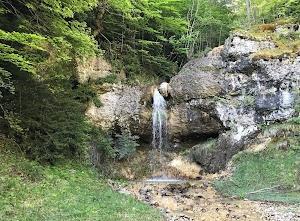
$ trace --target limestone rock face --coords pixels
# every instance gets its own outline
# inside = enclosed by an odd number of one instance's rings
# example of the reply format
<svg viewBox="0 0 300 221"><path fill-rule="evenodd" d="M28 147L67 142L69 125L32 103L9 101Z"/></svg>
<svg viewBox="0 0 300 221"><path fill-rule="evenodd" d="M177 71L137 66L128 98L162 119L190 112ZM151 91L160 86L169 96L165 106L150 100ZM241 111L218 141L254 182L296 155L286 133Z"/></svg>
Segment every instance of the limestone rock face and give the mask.
<svg viewBox="0 0 300 221"><path fill-rule="evenodd" d="M259 41L235 32L226 42L220 53L210 53L208 57L197 59L186 64L179 75L172 78L170 82L170 89L172 98L169 106L170 112L170 137L172 138L205 134L219 134L214 147L212 151L202 150L197 161L207 172L216 172L223 168L233 155L249 146L260 129L260 124L268 125L277 122L281 122L290 118L296 114L294 107L294 91L299 90L300 74L300 56L293 59L287 59L253 60L251 54L264 49L274 49L275 45L268 41Z"/></svg>
<svg viewBox="0 0 300 221"><path fill-rule="evenodd" d="M226 87L226 83L224 77L219 74L220 67L222 67L222 61L215 56L212 56L201 59L197 59L189 63L183 67L179 74L172 78L169 84L171 89L170 90L171 95L174 100L179 102L183 100L188 101L192 99L198 99L211 97L220 95L225 93Z"/></svg>
<svg viewBox="0 0 300 221"><path fill-rule="evenodd" d="M85 82L89 80L89 79L96 80L96 79L105 77L113 73L111 72L112 68L111 64L106 61L103 57L98 57L94 56L86 60L80 61L82 60L77 60L78 65L78 69L79 77L80 82Z"/></svg>
<svg viewBox="0 0 300 221"><path fill-rule="evenodd" d="M92 123L97 125L104 129L109 130L117 131L121 129L128 129L132 132L141 136L150 137L151 131L151 110L145 106L148 101L144 99L151 97L146 93L151 93L149 90L138 87L130 87L122 85L114 85L109 92L99 95L99 99L101 100L104 105L100 107L96 107L91 103L89 107L86 112L87 116L91 118Z"/></svg>
<svg viewBox="0 0 300 221"><path fill-rule="evenodd" d="M223 124L216 115L214 111L214 105L208 101L204 99L195 99L188 102L184 102L174 105L170 107L169 120L169 135L171 139L173 138L188 137L206 134L216 134L225 129Z"/></svg>
<svg viewBox="0 0 300 221"><path fill-rule="evenodd" d="M99 95L100 100L104 103L103 107L97 108L91 105L87 112L93 122L105 129L109 129L117 131L121 128L128 128L134 133L150 141L152 137L151 123L153 87L159 88L167 101L167 109L169 120L169 137L171 143L186 138L218 136L213 151L202 151L201 155L197 161L201 166L209 172L216 172L223 168L233 155L251 145L252 139L259 132L261 124L267 125L277 122L282 122L297 114L294 108L295 90L299 90L300 82L300 56L292 59L288 58L263 60L256 60L252 58L252 54L264 49L275 49L275 44L267 40L257 40L240 33L235 33L226 40L224 47L216 48L205 57L192 60L184 66L180 73L171 79L169 84L165 83L161 86L143 87L131 87L119 85L115 85L106 93Z"/></svg>
<svg viewBox="0 0 300 221"><path fill-rule="evenodd" d="M222 57L233 60L233 59L237 59L241 57L245 57L251 55L249 54L253 53L266 49L273 49L276 47L274 43L266 40L258 41L242 33L237 32L233 34L225 41L224 47L221 53L222 53Z"/></svg>

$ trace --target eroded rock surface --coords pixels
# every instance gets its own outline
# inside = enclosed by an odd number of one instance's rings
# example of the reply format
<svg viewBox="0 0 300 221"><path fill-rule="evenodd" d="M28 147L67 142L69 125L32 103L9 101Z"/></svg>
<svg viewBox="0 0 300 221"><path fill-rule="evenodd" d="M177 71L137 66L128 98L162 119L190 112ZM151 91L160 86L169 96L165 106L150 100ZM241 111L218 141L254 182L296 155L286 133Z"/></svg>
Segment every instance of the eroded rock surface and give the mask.
<svg viewBox="0 0 300 221"><path fill-rule="evenodd" d="M294 59L287 58L283 59L257 60L252 58L252 54L264 49L274 49L276 45L266 40L260 41L235 32L226 42L220 53L214 52L205 58L197 59L186 64L182 71L170 81L172 101L170 108L170 126L171 136L178 137L182 136L208 134L220 134L212 151L203 150L196 161L208 172L216 172L223 168L233 155L249 146L258 133L261 124L268 125L277 122L281 122L295 116L296 112L294 108L295 90L299 90L300 70L300 55Z"/></svg>
<svg viewBox="0 0 300 221"><path fill-rule="evenodd" d="M91 79L91 80L95 80L99 78L105 77L111 74L112 74L112 68L111 64L106 61L103 57L98 57L94 56L86 60L87 59L81 60L79 59L77 60L78 66L79 79L81 82L85 82Z"/></svg>
<svg viewBox="0 0 300 221"><path fill-rule="evenodd" d="M255 60L253 54L264 49L273 49L277 46L268 39L261 40L250 37L238 32L227 39L225 45L213 50L207 57L195 59L184 66L180 73L172 78L169 84L163 83L160 88L167 101L167 105L169 121L169 141L176 146L178 142L188 138L205 137L218 137L213 151L204 151L197 161L207 172L216 172L223 168L233 155L251 145L253 137L257 135L262 124L267 125L277 122L281 122L296 115L294 107L295 96L294 91L299 90L300 74L300 57L263 60ZM105 93L98 96L104 105L98 108L91 105L87 112L94 122L105 129L116 130L126 128L150 142L152 131L151 125L152 101L153 87L133 87L114 85Z"/></svg>
<svg viewBox="0 0 300 221"><path fill-rule="evenodd" d="M117 131L121 129L129 129L133 133L150 140L152 131L151 124L151 119L152 109L147 106L149 97L152 103L151 94L150 96L151 90L148 88L134 87L130 87L119 84L116 84L110 87L110 91L105 93L98 96L102 102L104 106L97 107L91 103L89 107L85 113L90 117L92 122L97 125L106 130L110 130Z"/></svg>

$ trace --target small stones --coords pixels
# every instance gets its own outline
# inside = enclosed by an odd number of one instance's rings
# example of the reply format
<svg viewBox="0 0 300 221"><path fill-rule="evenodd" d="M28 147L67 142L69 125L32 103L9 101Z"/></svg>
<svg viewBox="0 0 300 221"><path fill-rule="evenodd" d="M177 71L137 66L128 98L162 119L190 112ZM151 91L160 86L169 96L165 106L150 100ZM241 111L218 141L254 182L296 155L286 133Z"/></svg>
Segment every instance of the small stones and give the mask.
<svg viewBox="0 0 300 221"><path fill-rule="evenodd" d="M152 197L150 193L148 191L145 196L145 199L150 200L148 201L152 200Z"/></svg>
<svg viewBox="0 0 300 221"><path fill-rule="evenodd" d="M159 193L161 196L167 196L166 191L164 190L160 190Z"/></svg>
<svg viewBox="0 0 300 221"><path fill-rule="evenodd" d="M117 192L122 193L128 195L130 195L130 192L124 188L121 189Z"/></svg>
<svg viewBox="0 0 300 221"><path fill-rule="evenodd" d="M153 197L152 196L151 191L152 193L152 188L142 188L139 190L139 194L142 195L144 195L146 200L150 201L150 199L151 201Z"/></svg>
<svg viewBox="0 0 300 221"><path fill-rule="evenodd" d="M171 217L172 218L168 220L170 221L193 221L194 219L184 214L180 214L179 216L175 216Z"/></svg>
<svg viewBox="0 0 300 221"><path fill-rule="evenodd" d="M166 191L168 191L175 194L178 193L186 193L189 189L191 186L191 184L190 183L187 183L183 184L169 184L163 189Z"/></svg>
<svg viewBox="0 0 300 221"><path fill-rule="evenodd" d="M155 207L159 206L159 203L155 201L151 202L150 203L151 206L155 206Z"/></svg>
<svg viewBox="0 0 300 221"><path fill-rule="evenodd" d="M146 189L142 188L139 190L139 194L141 195L145 195L147 193Z"/></svg>
<svg viewBox="0 0 300 221"><path fill-rule="evenodd" d="M170 209L166 207L166 208L163 209L163 212L166 213L170 213Z"/></svg>

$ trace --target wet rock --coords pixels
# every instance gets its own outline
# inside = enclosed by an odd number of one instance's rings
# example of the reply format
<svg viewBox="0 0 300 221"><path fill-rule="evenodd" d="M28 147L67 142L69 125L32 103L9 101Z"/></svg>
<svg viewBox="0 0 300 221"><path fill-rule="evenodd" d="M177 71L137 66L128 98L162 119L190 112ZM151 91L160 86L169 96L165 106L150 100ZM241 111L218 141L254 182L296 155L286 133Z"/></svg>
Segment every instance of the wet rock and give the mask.
<svg viewBox="0 0 300 221"><path fill-rule="evenodd" d="M159 203L155 201L154 202L150 202L151 207L152 206L156 206L155 207L159 206Z"/></svg>
<svg viewBox="0 0 300 221"><path fill-rule="evenodd" d="M139 194L142 195L146 195L147 191L146 189L142 188L139 190Z"/></svg>
<svg viewBox="0 0 300 221"><path fill-rule="evenodd" d="M117 192L122 193L128 195L130 195L130 192L124 188L121 189Z"/></svg>
<svg viewBox="0 0 300 221"><path fill-rule="evenodd" d="M188 183L184 183L186 184L169 184L163 189L174 194L182 193L186 193L189 189L192 186Z"/></svg>
<svg viewBox="0 0 300 221"><path fill-rule="evenodd" d="M170 213L170 209L168 208L164 208L163 211L165 213Z"/></svg>
<svg viewBox="0 0 300 221"><path fill-rule="evenodd" d="M159 193L161 196L167 196L167 194L165 190L160 190Z"/></svg>
<svg viewBox="0 0 300 221"><path fill-rule="evenodd" d="M219 132L224 130L225 128L223 124L219 119L215 111L214 105L207 100L201 99L193 99L193 100L172 105L170 108L169 119L169 138L174 139L180 137L187 137L195 135L220 133Z"/></svg>
<svg viewBox="0 0 300 221"><path fill-rule="evenodd" d="M202 185L205 190L208 186L206 183L203 183Z"/></svg>
<svg viewBox="0 0 300 221"><path fill-rule="evenodd" d="M152 196L148 191L145 196L145 199L150 201L151 199L152 201Z"/></svg>

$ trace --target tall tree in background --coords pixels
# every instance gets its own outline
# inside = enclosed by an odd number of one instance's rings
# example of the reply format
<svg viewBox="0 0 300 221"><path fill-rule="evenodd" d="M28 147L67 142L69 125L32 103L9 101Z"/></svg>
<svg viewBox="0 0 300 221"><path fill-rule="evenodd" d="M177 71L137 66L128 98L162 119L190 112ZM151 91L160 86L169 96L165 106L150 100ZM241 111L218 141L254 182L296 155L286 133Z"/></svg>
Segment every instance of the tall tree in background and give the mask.
<svg viewBox="0 0 300 221"><path fill-rule="evenodd" d="M241 26L247 28L252 24L260 24L271 23L279 19L286 19L291 18L299 21L300 17L300 7L299 0L272 0L268 1L264 0L236 0L231 5L231 9L237 14L239 18L239 23L236 25L243 25Z"/></svg>
<svg viewBox="0 0 300 221"><path fill-rule="evenodd" d="M188 28L186 32L182 34L181 38L177 42L174 38L174 45L176 45L178 51L184 51L188 59L199 56L203 56L203 52L217 46L221 45L228 36L232 28L232 23L235 18L234 14L230 11L226 5L228 3L214 0L185 0L182 8L181 13L185 18L188 24Z"/></svg>
<svg viewBox="0 0 300 221"><path fill-rule="evenodd" d="M173 47L169 40L170 36L175 36L179 37L181 33L186 30L186 22L181 17L178 7L181 3L177 0L167 0L163 1L157 0L128 0L124 1L108 0L105 4L105 12L103 16L102 24L103 30L99 36L100 45L106 49L106 55L112 62L116 59L121 60L127 75L136 75L146 70L151 71L162 77L168 77L174 74L174 62L181 59L179 55L172 53Z"/></svg>
<svg viewBox="0 0 300 221"><path fill-rule="evenodd" d="M126 73L136 75L146 70L155 72L161 77L167 78L175 74L176 66L180 67L185 64L188 60L200 54L207 48L212 48L222 44L229 33L234 16L226 6L226 2L222 2L215 0L145 0L127 0L122 2L114 0L107 0L104 4L104 16L100 13L102 17L102 31L98 34L100 45L106 49L106 55L113 61L116 59L122 61Z"/></svg>

